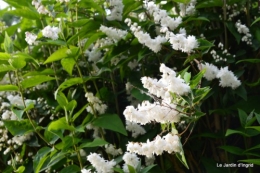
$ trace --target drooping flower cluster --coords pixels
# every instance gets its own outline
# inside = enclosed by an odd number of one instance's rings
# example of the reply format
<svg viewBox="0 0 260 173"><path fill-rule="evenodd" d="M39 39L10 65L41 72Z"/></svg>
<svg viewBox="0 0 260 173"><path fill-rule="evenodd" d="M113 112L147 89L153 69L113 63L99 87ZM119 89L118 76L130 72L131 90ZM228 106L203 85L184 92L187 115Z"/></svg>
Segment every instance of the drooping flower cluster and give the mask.
<svg viewBox="0 0 260 173"><path fill-rule="evenodd" d="M205 64L201 64L202 68L202 69L206 69L206 71L204 75L205 78L210 81L216 78L219 78L220 80L220 84L218 84L222 87L232 87L230 88L235 89L241 85L241 83L234 74L233 72L228 70L228 67L223 67L219 70L215 65L207 63L203 63Z"/></svg>
<svg viewBox="0 0 260 173"><path fill-rule="evenodd" d="M29 32L25 32L25 37L26 35L25 41L30 45L37 45L36 38L37 40L37 35L34 34Z"/></svg>
<svg viewBox="0 0 260 173"><path fill-rule="evenodd" d="M137 137L140 135L142 135L146 133L146 130L140 125L134 122L126 121L126 130L132 133L132 137L136 138Z"/></svg>
<svg viewBox="0 0 260 173"><path fill-rule="evenodd" d="M49 14L51 13L42 5L41 1L37 0L33 0L32 2L32 6L33 4L37 10L39 14L46 14L44 15Z"/></svg>
<svg viewBox="0 0 260 173"><path fill-rule="evenodd" d="M112 9L110 15L106 17L107 19L107 20L111 21L115 20L122 21L122 17L124 5L122 1L123 0L110 0L110 5Z"/></svg>
<svg viewBox="0 0 260 173"><path fill-rule="evenodd" d="M121 148L117 149L116 149L114 145L110 144L106 144L108 145L105 145L105 149L106 153L111 154L109 155L115 156L119 155L123 153Z"/></svg>
<svg viewBox="0 0 260 173"><path fill-rule="evenodd" d="M242 41L243 41L250 45L252 44L252 40L251 39L252 35L250 33L249 28L245 25L242 24L240 20L238 20L235 25L237 27L237 31L242 34L244 34L243 38L242 36Z"/></svg>
<svg viewBox="0 0 260 173"><path fill-rule="evenodd" d="M122 30L111 27L107 27L103 25L101 25L100 30L104 33L110 38L114 40L116 42L120 41L121 39L125 38L126 34L127 36L127 31Z"/></svg>
<svg viewBox="0 0 260 173"><path fill-rule="evenodd" d="M48 25L48 26L45 27L42 31L43 36L48 37L46 38L51 38L53 40L57 40L59 36L58 35L60 31L61 30L57 27L52 26L54 27L52 27Z"/></svg>
<svg viewBox="0 0 260 173"><path fill-rule="evenodd" d="M160 155L165 151L169 152L167 153L177 152L181 152L182 150L182 146L179 138L177 135L173 135L170 133L168 133L168 134L162 137L161 138L158 134L156 137L153 141L149 141L149 140L145 143L134 143L132 142L128 143L127 147L127 151L148 157L148 158L153 156L154 154L159 155Z"/></svg>
<svg viewBox="0 0 260 173"><path fill-rule="evenodd" d="M97 173L114 173L113 168L116 164L116 162L114 160L108 161L102 158L99 154L93 153L91 153L91 154L87 156L87 160L91 163L94 168L96 169Z"/></svg>
<svg viewBox="0 0 260 173"><path fill-rule="evenodd" d="M140 160L135 153L132 153L126 152L123 157L123 159L125 163L123 166L124 173L128 173L130 172L128 168L128 164L129 165L136 169L138 165L140 162Z"/></svg>
<svg viewBox="0 0 260 173"><path fill-rule="evenodd" d="M180 3L179 2L180 14L182 16L188 16L193 15L196 11L195 4L196 6L197 0L191 0L188 4Z"/></svg>
<svg viewBox="0 0 260 173"><path fill-rule="evenodd" d="M93 93L89 92L88 91L85 95L85 96L90 104L92 104L87 107L87 111L93 114L96 112L97 112L100 114L106 113L105 112L107 108L107 105L102 103L102 102L99 98L94 96Z"/></svg>

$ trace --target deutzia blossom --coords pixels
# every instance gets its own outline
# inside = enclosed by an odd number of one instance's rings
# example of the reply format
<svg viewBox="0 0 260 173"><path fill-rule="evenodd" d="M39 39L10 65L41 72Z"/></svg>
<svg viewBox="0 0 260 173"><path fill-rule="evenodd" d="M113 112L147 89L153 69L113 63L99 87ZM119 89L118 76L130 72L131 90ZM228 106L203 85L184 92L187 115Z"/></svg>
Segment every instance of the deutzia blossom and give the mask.
<svg viewBox="0 0 260 173"><path fill-rule="evenodd" d="M127 31L122 30L110 27L108 27L101 25L100 30L104 33L109 37L113 39L116 42L120 41L123 37L124 39L127 34Z"/></svg>
<svg viewBox="0 0 260 173"><path fill-rule="evenodd" d="M25 32L25 37L26 35L25 41L30 45L36 45L37 44L36 39L37 39L37 35L34 34L29 32Z"/></svg>
<svg viewBox="0 0 260 173"><path fill-rule="evenodd" d="M37 10L38 13L41 14L49 14L49 12L41 3L41 1L35 0L33 0L32 2L32 6L33 4Z"/></svg>
<svg viewBox="0 0 260 173"><path fill-rule="evenodd" d="M87 169L83 169L82 168L81 173L91 173L91 170L90 169L86 170Z"/></svg>
<svg viewBox="0 0 260 173"><path fill-rule="evenodd" d="M223 69L222 67L217 75L217 79L218 78L220 79L220 83L219 85L223 87L232 87L232 89L236 89L237 87L241 85L241 83L234 74L234 73L228 70L228 67L224 67Z"/></svg>
<svg viewBox="0 0 260 173"><path fill-rule="evenodd" d="M187 15L189 16L194 14L196 10L195 6L197 2L195 1L197 0L192 0L187 4L179 3L180 10L180 14L181 16L185 16Z"/></svg>
<svg viewBox="0 0 260 173"><path fill-rule="evenodd" d="M85 96L90 104L92 105L87 107L87 111L93 114L94 114L94 111L96 111L100 114L102 114L106 111L107 107L107 105L103 104L101 100L93 95L93 93L89 92L88 91L85 95Z"/></svg>
<svg viewBox="0 0 260 173"><path fill-rule="evenodd" d="M105 149L106 153L113 155L111 156L116 156L122 154L123 153L121 148L117 149L116 149L114 145L110 144L106 145L105 144Z"/></svg>
<svg viewBox="0 0 260 173"><path fill-rule="evenodd" d="M53 40L57 40L59 36L58 35L59 31L60 33L60 29L57 27L52 27L48 25L48 26L45 27L42 31L43 36L48 37L46 38L51 38Z"/></svg>
<svg viewBox="0 0 260 173"><path fill-rule="evenodd" d="M216 78L217 75L219 71L218 67L214 66L213 64L205 63L206 64L201 64L203 70L204 69L207 71L204 73L204 77L209 81L210 81Z"/></svg>
<svg viewBox="0 0 260 173"><path fill-rule="evenodd" d="M166 136L162 137L161 138L158 134L155 139L156 140L150 141L148 139L146 143L134 143L132 142L128 143L127 147L127 151L148 157L148 158L153 157L154 154L159 155L160 155L165 151L169 152L167 153L177 152L181 152L182 150L182 148L180 140L178 136L177 135L173 135L169 133Z"/></svg>
<svg viewBox="0 0 260 173"><path fill-rule="evenodd" d="M121 21L122 19L122 17L124 5L122 1L123 0L110 0L110 6L112 7L111 14L105 18L108 18L106 19L110 21L115 20Z"/></svg>
<svg viewBox="0 0 260 173"><path fill-rule="evenodd" d="M146 130L140 125L134 122L126 121L126 130L132 132L132 137L136 138L137 137L140 135L142 135L146 133Z"/></svg>
<svg viewBox="0 0 260 173"><path fill-rule="evenodd" d="M117 163L113 160L109 161L103 159L100 155L95 153L91 153L88 157L87 155L87 159L92 165L95 169L96 169L97 173L114 173L113 168L116 164Z"/></svg>
<svg viewBox="0 0 260 173"><path fill-rule="evenodd" d="M135 169L136 169L140 161L140 160L135 153L132 153L126 152L123 157L123 159L125 163L123 166L124 173L129 173L129 170L127 165L129 165L133 167Z"/></svg>

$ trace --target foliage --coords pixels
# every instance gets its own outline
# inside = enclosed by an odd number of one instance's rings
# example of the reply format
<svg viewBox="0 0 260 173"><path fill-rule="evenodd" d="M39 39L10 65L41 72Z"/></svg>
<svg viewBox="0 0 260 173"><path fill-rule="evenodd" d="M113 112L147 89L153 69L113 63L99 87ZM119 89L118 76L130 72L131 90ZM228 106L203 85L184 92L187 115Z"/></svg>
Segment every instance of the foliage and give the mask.
<svg viewBox="0 0 260 173"><path fill-rule="evenodd" d="M98 172L163 173L172 172L255 172L260 164L260 141L259 76L260 21L259 4L257 0L174 0L168 1L110 0L19 0L4 0L10 6L0 11L0 99L1 103L0 132L0 172L7 173L11 172L28 173L48 172L75 173Z"/></svg>

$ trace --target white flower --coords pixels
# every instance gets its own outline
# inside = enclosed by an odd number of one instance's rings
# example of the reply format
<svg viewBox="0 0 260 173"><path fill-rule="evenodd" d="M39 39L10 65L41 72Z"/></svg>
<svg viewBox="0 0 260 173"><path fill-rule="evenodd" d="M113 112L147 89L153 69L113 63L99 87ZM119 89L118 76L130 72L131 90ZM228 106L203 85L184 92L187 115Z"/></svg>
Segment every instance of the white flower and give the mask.
<svg viewBox="0 0 260 173"><path fill-rule="evenodd" d="M36 38L37 40L37 35L34 34L29 32L25 32L25 37L26 35L25 41L30 45L37 45Z"/></svg>
<svg viewBox="0 0 260 173"><path fill-rule="evenodd" d="M81 173L91 173L91 170L90 169L86 170L87 169L83 169L82 168Z"/></svg>
<svg viewBox="0 0 260 173"><path fill-rule="evenodd" d="M140 125L134 122L126 121L126 130L132 132L132 137L136 138L137 137L140 135L142 135L146 133L146 130Z"/></svg>
<svg viewBox="0 0 260 173"><path fill-rule="evenodd" d="M107 105L103 104L101 100L93 95L93 93L89 92L88 91L85 95L85 96L90 104L92 104L92 105L87 107L87 111L93 114L94 114L94 111L96 111L100 114L106 113L105 112L107 108Z"/></svg>
<svg viewBox="0 0 260 173"><path fill-rule="evenodd" d="M105 144L105 149L106 153L113 155L111 156L116 156L122 154L123 153L121 148L117 149L116 149L114 145L110 144L106 145Z"/></svg>
<svg viewBox="0 0 260 173"><path fill-rule="evenodd" d="M205 63L206 64L201 64L202 68L202 69L206 69L206 73L205 71L203 78L204 77L209 81L210 81L216 78L217 75L219 71L218 67L214 66L213 64Z"/></svg>
<svg viewBox="0 0 260 173"><path fill-rule="evenodd" d="M241 83L233 73L234 72L229 71L227 66L223 68L222 67L217 75L217 78L220 78L220 86L225 87L232 87L232 89L236 89L237 87L241 85Z"/></svg>
<svg viewBox="0 0 260 173"><path fill-rule="evenodd" d="M116 42L117 42L126 37L127 33L127 31L122 30L110 27L108 27L101 25L100 30L104 33L109 37L115 41Z"/></svg>
<svg viewBox="0 0 260 173"><path fill-rule="evenodd" d="M58 38L58 34L60 31L61 30L57 27L52 27L48 25L48 26L45 27L42 31L43 36L48 37L46 38L51 38L53 40L57 40Z"/></svg>
<svg viewBox="0 0 260 173"><path fill-rule="evenodd" d="M108 18L106 19L110 21L115 20L121 21L122 19L122 17L124 5L122 1L123 0L110 0L110 6L112 7L111 14L105 18Z"/></svg>
<svg viewBox="0 0 260 173"><path fill-rule="evenodd" d="M117 163L113 160L109 161L103 159L100 155L95 153L91 153L88 157L87 155L87 159L92 165L95 169L96 169L97 173L114 173L113 168L116 164Z"/></svg>
<svg viewBox="0 0 260 173"><path fill-rule="evenodd" d="M125 163L123 166L123 169L125 173L129 173L129 170L127 165L129 165L133 167L133 168L137 168L138 164L139 164L140 160L135 153L132 153L126 152L123 157L123 159Z"/></svg>

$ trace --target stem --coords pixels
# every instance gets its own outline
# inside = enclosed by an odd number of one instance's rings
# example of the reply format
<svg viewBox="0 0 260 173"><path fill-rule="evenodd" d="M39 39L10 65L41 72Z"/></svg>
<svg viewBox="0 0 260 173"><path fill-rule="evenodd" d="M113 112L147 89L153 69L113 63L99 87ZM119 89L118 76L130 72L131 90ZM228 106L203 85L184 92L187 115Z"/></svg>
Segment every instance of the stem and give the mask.
<svg viewBox="0 0 260 173"><path fill-rule="evenodd" d="M227 29L225 23L227 20L226 4L226 0L223 0L223 23L224 27L225 41L225 48L227 51L228 47L228 42L227 33Z"/></svg>
<svg viewBox="0 0 260 173"><path fill-rule="evenodd" d="M120 114L118 102L118 100L116 92L116 88L114 84L114 78L111 72L110 74L110 79L111 77L113 92L115 97L115 101L117 113L119 116Z"/></svg>

